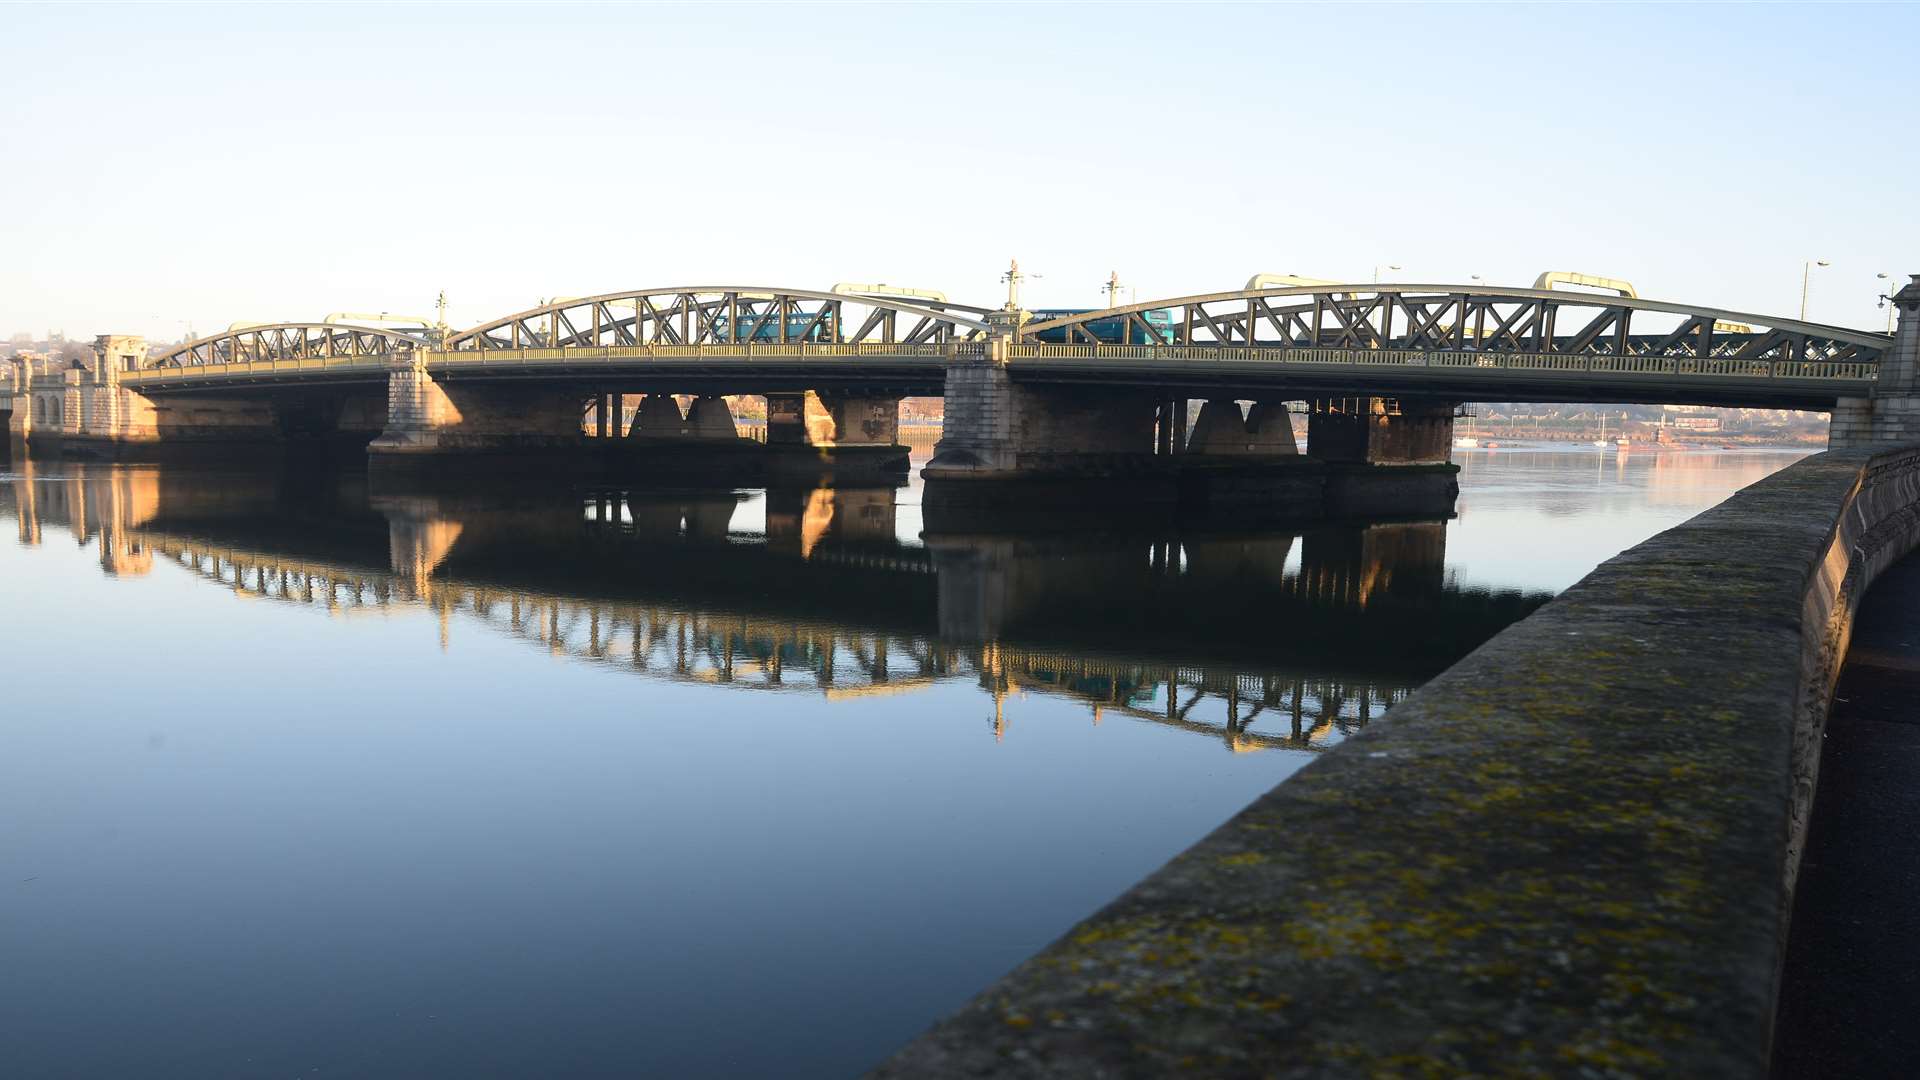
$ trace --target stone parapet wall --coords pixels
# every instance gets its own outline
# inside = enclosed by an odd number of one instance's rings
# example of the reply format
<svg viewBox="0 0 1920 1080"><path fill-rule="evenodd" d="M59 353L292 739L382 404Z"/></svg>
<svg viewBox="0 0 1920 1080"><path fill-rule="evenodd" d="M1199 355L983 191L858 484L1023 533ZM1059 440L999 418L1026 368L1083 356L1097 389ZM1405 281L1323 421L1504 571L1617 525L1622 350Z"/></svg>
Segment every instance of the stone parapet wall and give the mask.
<svg viewBox="0 0 1920 1080"><path fill-rule="evenodd" d="M1783 940L1829 700L1859 600L1878 573L1920 542L1920 448L1824 453L1794 465L1606 563L1532 616L1505 630L1372 725L1285 782L877 1068L880 1077L1220 1075L1765 1075Z"/></svg>

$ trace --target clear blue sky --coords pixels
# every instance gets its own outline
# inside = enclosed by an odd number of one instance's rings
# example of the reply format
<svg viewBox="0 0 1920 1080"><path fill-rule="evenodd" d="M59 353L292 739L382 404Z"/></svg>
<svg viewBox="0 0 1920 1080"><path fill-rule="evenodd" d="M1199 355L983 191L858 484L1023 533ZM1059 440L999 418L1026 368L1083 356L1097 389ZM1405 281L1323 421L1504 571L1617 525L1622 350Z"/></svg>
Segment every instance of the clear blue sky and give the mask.
<svg viewBox="0 0 1920 1080"><path fill-rule="evenodd" d="M1919 9L1908 6L1470 6L832 5L441 7L362 4L318 7L0 6L0 330L178 333L245 320L314 318L333 310L427 311L443 287L461 325L529 306L539 297L713 281L819 287L844 279L925 286L991 304L1010 255L1035 272L1029 304L1092 306L1110 269L1148 298L1236 286L1257 270L1366 281L1376 264L1400 263L1397 280L1528 282L1544 268L1631 278L1645 295L1780 314L1797 311L1802 259L1831 259L1814 277L1812 318L1877 329L1875 272L1920 272Z"/></svg>

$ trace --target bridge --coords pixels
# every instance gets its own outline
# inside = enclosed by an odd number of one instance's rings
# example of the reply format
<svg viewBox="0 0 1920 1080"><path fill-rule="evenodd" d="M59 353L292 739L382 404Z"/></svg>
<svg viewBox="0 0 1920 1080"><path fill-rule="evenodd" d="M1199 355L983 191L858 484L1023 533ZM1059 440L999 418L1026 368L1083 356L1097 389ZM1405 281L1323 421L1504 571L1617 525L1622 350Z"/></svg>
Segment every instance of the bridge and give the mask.
<svg viewBox="0 0 1920 1080"><path fill-rule="evenodd" d="M672 286L561 299L464 329L295 322L238 326L150 357L141 338L103 335L94 369L35 377L20 363L10 374L11 432L24 444L101 450L325 435L367 447L375 461L581 450L737 443L728 396L765 395L768 446L825 455L877 454L899 468L898 402L904 396L945 395L947 428L927 475L940 481L1124 473L1128 461L1172 468L1171 458L1262 461L1301 457L1288 411L1308 413L1306 459L1349 466L1446 464L1455 409L1469 399L1783 406L1832 411L1836 446L1920 437L1920 396L1913 371L1920 332L1920 277L1894 297L1901 328L1885 334L1626 295L1479 285L1288 285L1199 294L1044 317L1020 308L1015 291L999 309L950 303L942 296L731 285Z"/></svg>

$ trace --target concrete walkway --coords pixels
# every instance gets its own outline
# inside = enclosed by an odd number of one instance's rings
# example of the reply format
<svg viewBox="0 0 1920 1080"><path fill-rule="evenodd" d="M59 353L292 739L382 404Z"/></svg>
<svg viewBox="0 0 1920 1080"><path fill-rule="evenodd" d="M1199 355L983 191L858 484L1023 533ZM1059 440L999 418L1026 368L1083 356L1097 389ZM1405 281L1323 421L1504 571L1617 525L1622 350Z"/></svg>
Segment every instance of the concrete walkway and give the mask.
<svg viewBox="0 0 1920 1080"><path fill-rule="evenodd" d="M1920 1076L1920 553L1891 568L1867 591L1832 706L1808 842L1799 880L1778 1011L1774 1071L1780 1078Z"/></svg>

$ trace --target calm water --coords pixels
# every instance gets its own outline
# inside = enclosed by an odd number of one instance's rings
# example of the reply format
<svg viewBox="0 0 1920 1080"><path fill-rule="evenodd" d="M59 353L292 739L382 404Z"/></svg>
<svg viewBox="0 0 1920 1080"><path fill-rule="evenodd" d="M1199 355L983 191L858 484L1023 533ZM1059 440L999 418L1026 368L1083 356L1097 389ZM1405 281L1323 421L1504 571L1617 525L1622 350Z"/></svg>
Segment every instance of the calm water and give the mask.
<svg viewBox="0 0 1920 1080"><path fill-rule="evenodd" d="M1264 533L921 536L918 489L554 493L538 496L381 494L360 480L38 464L1 474L0 657L9 676L0 729L0 1073L25 1076L846 1075L860 1071L1485 639L1606 558L1801 456L1791 452L1633 452L1466 450L1458 518Z"/></svg>

